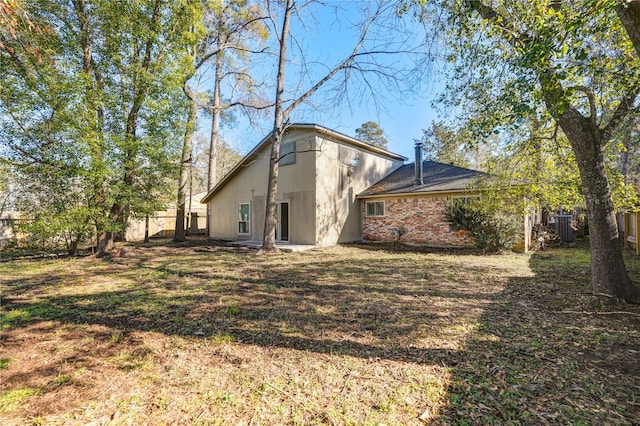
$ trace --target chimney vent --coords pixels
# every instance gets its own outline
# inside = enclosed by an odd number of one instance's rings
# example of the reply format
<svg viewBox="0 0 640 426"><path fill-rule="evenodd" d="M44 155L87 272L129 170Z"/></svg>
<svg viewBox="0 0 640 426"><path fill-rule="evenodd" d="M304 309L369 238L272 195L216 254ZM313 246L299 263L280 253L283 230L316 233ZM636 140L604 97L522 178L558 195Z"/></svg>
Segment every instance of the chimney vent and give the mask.
<svg viewBox="0 0 640 426"><path fill-rule="evenodd" d="M415 186L423 185L423 163L422 159L423 145L421 142L416 142L415 147L415 151L414 182Z"/></svg>

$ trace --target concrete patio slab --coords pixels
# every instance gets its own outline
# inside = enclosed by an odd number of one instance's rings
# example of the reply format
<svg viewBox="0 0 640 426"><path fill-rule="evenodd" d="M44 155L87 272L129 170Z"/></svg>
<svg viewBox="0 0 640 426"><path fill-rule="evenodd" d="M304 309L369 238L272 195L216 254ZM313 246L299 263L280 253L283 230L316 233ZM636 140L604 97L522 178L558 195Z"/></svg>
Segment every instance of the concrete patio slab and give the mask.
<svg viewBox="0 0 640 426"><path fill-rule="evenodd" d="M309 250L320 247L314 245L294 244L283 242L276 242L276 246L283 252L297 252ZM262 241L256 240L242 240L238 241L229 242L228 244L232 245L249 247L251 248L260 249L262 245Z"/></svg>

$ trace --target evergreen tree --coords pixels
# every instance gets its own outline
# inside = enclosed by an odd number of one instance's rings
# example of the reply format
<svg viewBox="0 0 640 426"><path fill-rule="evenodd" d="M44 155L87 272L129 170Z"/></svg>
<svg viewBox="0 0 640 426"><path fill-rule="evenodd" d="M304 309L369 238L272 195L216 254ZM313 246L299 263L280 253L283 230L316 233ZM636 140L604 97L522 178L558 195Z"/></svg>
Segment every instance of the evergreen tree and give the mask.
<svg viewBox="0 0 640 426"><path fill-rule="evenodd" d="M384 135L384 131L377 123L370 121L362 124L361 127L357 128L355 132L355 137L358 139L380 148L387 149L388 141Z"/></svg>

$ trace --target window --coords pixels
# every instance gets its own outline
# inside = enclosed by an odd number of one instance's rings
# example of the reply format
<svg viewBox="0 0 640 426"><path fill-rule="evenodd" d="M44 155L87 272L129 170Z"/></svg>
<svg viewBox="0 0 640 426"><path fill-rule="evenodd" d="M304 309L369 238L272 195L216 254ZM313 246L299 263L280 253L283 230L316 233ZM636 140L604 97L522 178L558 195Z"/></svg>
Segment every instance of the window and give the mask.
<svg viewBox="0 0 640 426"><path fill-rule="evenodd" d="M296 142L289 142L291 143L286 143L281 146L280 155L279 165L282 166L288 165L296 163Z"/></svg>
<svg viewBox="0 0 640 426"><path fill-rule="evenodd" d="M238 210L239 214L238 229L238 234L250 234L250 203L240 203Z"/></svg>
<svg viewBox="0 0 640 426"><path fill-rule="evenodd" d="M376 201L374 202L366 202L366 216L369 217L384 216L384 202L382 201Z"/></svg>

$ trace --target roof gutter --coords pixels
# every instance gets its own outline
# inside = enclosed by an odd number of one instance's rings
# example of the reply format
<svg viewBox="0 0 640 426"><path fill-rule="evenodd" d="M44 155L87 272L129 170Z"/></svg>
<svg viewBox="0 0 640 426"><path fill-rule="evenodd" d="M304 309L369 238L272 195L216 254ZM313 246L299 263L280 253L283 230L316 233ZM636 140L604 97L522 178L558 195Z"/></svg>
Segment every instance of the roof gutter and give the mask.
<svg viewBox="0 0 640 426"><path fill-rule="evenodd" d="M452 194L482 192L478 189L452 189L450 190L422 191L390 193L379 194L359 195L356 196L357 199L386 198L410 197L430 195Z"/></svg>

